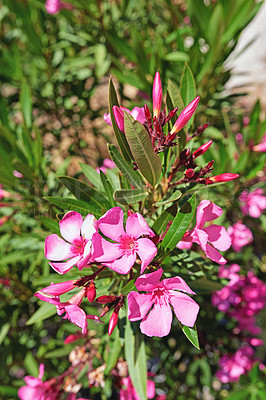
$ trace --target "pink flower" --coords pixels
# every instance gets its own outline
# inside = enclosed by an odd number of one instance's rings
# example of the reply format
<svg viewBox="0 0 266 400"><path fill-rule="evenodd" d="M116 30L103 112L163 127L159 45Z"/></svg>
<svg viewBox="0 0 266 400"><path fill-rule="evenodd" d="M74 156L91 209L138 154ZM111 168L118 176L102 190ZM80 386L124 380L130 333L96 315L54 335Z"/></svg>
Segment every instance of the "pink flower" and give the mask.
<svg viewBox="0 0 266 400"><path fill-rule="evenodd" d="M265 208L266 210L266 196L263 195L263 191L261 188L257 188L249 193L246 189L240 195L239 199L241 203L240 208L243 214L245 215L249 215L254 218L259 218L262 213Z"/></svg>
<svg viewBox="0 0 266 400"><path fill-rule="evenodd" d="M18 391L18 396L20 400L32 400L30 399L39 400L57 400L59 395L59 391L51 387L50 381L42 382L42 378L44 373L44 364L40 364L39 369L39 374L38 378L30 376L26 376L24 379L26 386L21 387Z"/></svg>
<svg viewBox="0 0 266 400"><path fill-rule="evenodd" d="M219 217L223 212L221 208L208 200L203 200L197 208L196 219L196 227L190 231L187 231L181 241L176 245L180 249L190 249L193 243L198 243L208 258L220 264L224 264L228 261L218 252L227 250L231 244L231 240L229 235L224 227L217 225L210 225L204 228L206 222L212 221Z"/></svg>
<svg viewBox="0 0 266 400"><path fill-rule="evenodd" d="M60 302L59 296L55 293L64 293L67 291L61 291L60 286L58 285L65 285L65 289L71 290L71 284L72 280L61 284L52 284L48 287L44 289L37 292L34 296L38 297L40 300L45 301L56 306L58 315L66 314L62 319L68 319L74 324L82 329L82 333L85 334L87 333L87 319L92 319L101 322L98 316L92 315L88 315L79 307L83 299L86 295L87 287L83 287L82 290L73 296L66 302ZM54 291L53 290L53 286L57 286Z"/></svg>
<svg viewBox="0 0 266 400"><path fill-rule="evenodd" d="M254 357L254 350L250 346L246 345L241 348L233 355L227 354L221 357L219 361L219 365L221 370L217 371L216 376L219 379L224 383L238 381L241 375L242 375L249 371L257 360Z"/></svg>
<svg viewBox="0 0 266 400"><path fill-rule="evenodd" d="M134 387L130 378L131 377L124 377L126 378L122 378L122 382L121 382L124 388L121 389L119 393L119 400L140 400L140 399ZM153 381L149 380L147 380L147 398L150 399L154 398L155 394L155 385Z"/></svg>
<svg viewBox="0 0 266 400"><path fill-rule="evenodd" d="M79 212L71 211L66 214L59 223L60 231L62 236L66 241L55 234L48 235L45 241L45 256L48 260L52 260L49 263L54 270L60 274L64 274L68 271L75 265L80 269L84 268L92 259L91 250L92 252L92 236L97 230L97 221L92 214L88 214L84 220Z"/></svg>
<svg viewBox="0 0 266 400"><path fill-rule="evenodd" d="M172 317L172 313L170 305L172 305L176 316L181 323L189 327L193 327L199 310L198 304L187 295L183 293L195 294L189 287L182 278L177 277L165 279L160 282L163 271L162 267L154 272L140 276L136 281L135 284L138 291L145 291L148 293L130 292L128 296L128 320L133 321L142 320L140 327L142 333L148 336L155 336L162 337L168 335L171 329Z"/></svg>
<svg viewBox="0 0 266 400"><path fill-rule="evenodd" d="M52 14L57 14L62 9L67 9L71 10L74 8L72 4L64 2L60 0L46 0L45 8L46 8L47 13Z"/></svg>
<svg viewBox="0 0 266 400"><path fill-rule="evenodd" d="M266 132L263 137L261 142L253 147L252 150L256 152L266 152Z"/></svg>
<svg viewBox="0 0 266 400"><path fill-rule="evenodd" d="M248 227L244 225L241 221L238 221L238 222L228 227L227 231L231 238L233 251L240 252L243 246L245 246L249 244L253 241L253 237L252 233Z"/></svg>
<svg viewBox="0 0 266 400"><path fill-rule="evenodd" d="M157 71L155 75L154 81L153 84L153 95L152 93L153 101L153 115L154 117L158 117L161 109L162 97L162 86L159 72Z"/></svg>
<svg viewBox="0 0 266 400"><path fill-rule="evenodd" d="M114 116L117 124L119 128L123 133L124 131L124 115L123 110L127 111L130 115L131 114L133 118L143 124L146 120L144 109L144 107L134 107L131 111L128 109L124 107L120 107L114 106L113 109ZM112 126L111 117L110 118L110 113L105 113L103 117L104 121L110 125L111 126Z"/></svg>
<svg viewBox="0 0 266 400"><path fill-rule="evenodd" d="M112 169L116 167L116 165L111 159L105 158L103 161L103 165L101 167L97 168L96 167L96 172L99 173L100 173L100 169L103 173L106 173L107 168L108 169Z"/></svg>
<svg viewBox="0 0 266 400"><path fill-rule="evenodd" d="M114 241L115 243L108 242L99 235L95 236L94 255L95 260L117 272L123 274L127 274L135 263L137 254L141 260L141 274L156 255L157 249L154 243L149 239L145 237L140 237L144 235L151 237L155 235L148 225L144 218L138 213L134 213L129 216L126 222L125 231L123 225L123 210L119 207L114 207L105 213L98 221L98 227L104 235Z"/></svg>

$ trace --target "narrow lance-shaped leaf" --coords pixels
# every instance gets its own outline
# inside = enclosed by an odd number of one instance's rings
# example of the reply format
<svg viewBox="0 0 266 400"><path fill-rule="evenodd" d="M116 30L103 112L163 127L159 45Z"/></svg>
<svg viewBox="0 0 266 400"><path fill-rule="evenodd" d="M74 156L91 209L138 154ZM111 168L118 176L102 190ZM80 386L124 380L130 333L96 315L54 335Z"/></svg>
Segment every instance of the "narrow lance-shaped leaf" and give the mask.
<svg viewBox="0 0 266 400"><path fill-rule="evenodd" d="M110 156L115 163L116 165L126 178L132 186L133 186L137 189L143 189L145 185L140 175L137 171L133 170L133 167L125 161L118 149L113 145L108 144L108 149Z"/></svg>
<svg viewBox="0 0 266 400"><path fill-rule="evenodd" d="M199 350L200 350L199 342L198 337L197 329L195 324L194 327L190 327L183 325L183 327L181 323L180 322L181 328L182 330L185 335L192 344Z"/></svg>
<svg viewBox="0 0 266 400"><path fill-rule="evenodd" d="M104 191L108 199L111 206L112 207L116 206L116 203L113 196L113 191L114 193L112 186L110 182L102 171L100 169L100 176L103 186Z"/></svg>
<svg viewBox="0 0 266 400"><path fill-rule="evenodd" d="M79 200L68 198L64 198L53 196L48 196L44 198L55 206L60 208L64 210L64 212L71 211L76 211L80 213L81 215L85 216L89 213L92 213L96 218L100 218L102 215L102 210L98 207L94 206L96 205L91 203Z"/></svg>
<svg viewBox="0 0 266 400"><path fill-rule="evenodd" d="M191 222L195 211L196 198L194 193L187 202L183 205L173 221L161 244L159 255L163 253L167 254L173 250L177 244L183 237Z"/></svg>
<svg viewBox="0 0 266 400"><path fill-rule="evenodd" d="M182 74L180 86L180 93L185 107L194 99L195 99L197 95L196 90L196 85L195 80L193 74L191 70L187 64L186 63ZM187 131L192 124L194 119L194 114L190 119L187 124L184 128Z"/></svg>
<svg viewBox="0 0 266 400"><path fill-rule="evenodd" d="M155 153L151 140L148 133L142 124L134 119L130 114L124 111L125 121L124 119L125 128L125 132L128 142L136 163L142 174L153 187L157 184L160 178L162 169L161 162L159 155Z"/></svg>
<svg viewBox="0 0 266 400"><path fill-rule="evenodd" d="M164 210L162 214L159 215L159 216L154 223L152 227L153 231L158 235L165 231L167 226L168 222L173 221L173 220L176 215L177 210L177 206L178 205L174 204L165 210Z"/></svg>
<svg viewBox="0 0 266 400"><path fill-rule="evenodd" d="M119 105L115 89L111 78L110 77L109 86L109 111L115 136L122 155L123 156L125 160L130 162L133 158L133 157L128 144L124 133L120 131L116 123L113 112L113 106L118 106L119 108Z"/></svg>
<svg viewBox="0 0 266 400"><path fill-rule="evenodd" d="M114 192L114 197L116 201L123 205L127 205L134 204L145 199L148 195L148 192L138 189L127 189L123 190L118 190Z"/></svg>
<svg viewBox="0 0 266 400"><path fill-rule="evenodd" d="M127 318L125 330L125 358L127 362L129 374L132 382L141 400L147 400L147 394L146 396L147 388L147 371L146 358L145 345L143 335L139 336L137 341L137 335L134 335L130 322Z"/></svg>

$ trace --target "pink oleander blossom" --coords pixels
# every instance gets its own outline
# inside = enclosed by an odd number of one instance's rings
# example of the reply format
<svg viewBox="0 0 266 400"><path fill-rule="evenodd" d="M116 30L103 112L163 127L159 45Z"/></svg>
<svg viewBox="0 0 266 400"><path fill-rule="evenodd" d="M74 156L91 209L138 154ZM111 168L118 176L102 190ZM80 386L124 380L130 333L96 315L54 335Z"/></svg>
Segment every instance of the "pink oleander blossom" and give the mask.
<svg viewBox="0 0 266 400"><path fill-rule="evenodd" d="M46 8L47 13L52 14L57 14L59 13L61 9L67 9L71 10L74 8L72 4L58 0L46 0L45 8Z"/></svg>
<svg viewBox="0 0 266 400"><path fill-rule="evenodd" d="M107 169L112 169L116 167L116 165L111 159L105 158L103 161L103 165L101 167L97 168L96 167L96 172L99 173L100 173L101 170L105 174Z"/></svg>
<svg viewBox="0 0 266 400"><path fill-rule="evenodd" d="M246 345L236 351L236 353L231 355L227 354L221 357L219 361L219 365L221 369L217 371L216 376L222 383L235 382L239 380L240 376L248 372L253 366L257 359L254 358L254 351L252 347Z"/></svg>
<svg viewBox="0 0 266 400"><path fill-rule="evenodd" d="M252 233L249 228L240 221L238 221L238 222L228 227L227 231L230 236L232 243L232 247L234 251L239 252L241 251L242 247L248 245L253 242L253 237Z"/></svg>
<svg viewBox="0 0 266 400"><path fill-rule="evenodd" d="M119 207L114 207L105 213L98 221L98 226L101 232L108 238L116 243L111 243L103 238L97 233L95 239L94 253L95 261L100 262L104 265L121 274L127 274L135 263L137 255L138 255L141 261L141 274L145 270L157 253L157 249L154 243L149 238L141 236L153 237L155 234L149 227L144 218L138 213L131 214L127 219L125 229L123 225L123 210Z"/></svg>
<svg viewBox="0 0 266 400"><path fill-rule="evenodd" d="M92 214L88 214L84 220L79 212L71 211L66 214L59 223L60 231L62 236L65 240L61 238L56 234L52 234L46 237L45 244L45 257L50 260L49 264L54 270L60 274L64 274L68 271L75 265L80 269L84 268L88 263L92 261L92 238L97 230L97 220Z"/></svg>
<svg viewBox="0 0 266 400"><path fill-rule="evenodd" d="M65 302L61 302L59 296L55 294L60 291L59 286L61 284L53 284L53 282L50 286L44 289L37 292L34 296L39 298L40 300L45 301L56 306L58 316L59 315L63 315L65 312L63 319L67 319L74 324L82 329L82 334L87 334L87 319L92 319L101 322L98 316L92 315L86 315L85 311L79 307L83 299L86 295L87 288L83 286L82 290L73 296L69 300ZM70 291L71 283L69 283L73 281L64 282L66 289L68 285ZM57 287L53 292L53 286L57 286ZM66 293L63 290L62 293Z"/></svg>
<svg viewBox="0 0 266 400"><path fill-rule="evenodd" d="M172 311L170 305L172 305L175 315L182 324L193 327L199 310L198 304L186 294L181 292L185 292L191 294L195 294L189 287L182 278L178 277L170 278L160 281L163 271L162 267L156 271L148 274L142 275L138 278L135 283L137 290L146 293L130 292L128 296L128 320L133 321L142 320L140 327L142 333L148 336L156 336L160 337L167 336L170 332L172 320Z"/></svg>
<svg viewBox="0 0 266 400"><path fill-rule="evenodd" d="M39 369L39 374L38 378L31 376L26 376L24 379L26 385L18 389L18 396L20 400L58 400L59 396L59 388L58 391L54 388L52 388L50 382L48 381L43 382L42 380L44 372L44 364L40 364Z"/></svg>
<svg viewBox="0 0 266 400"><path fill-rule="evenodd" d="M131 377L124 377L126 378L122 378L122 382L123 387L119 392L119 400L140 400L140 399L134 387L130 378ZM155 385L153 381L149 380L147 380L147 399L153 399L155 395Z"/></svg>
<svg viewBox="0 0 266 400"><path fill-rule="evenodd" d="M124 110L131 114L133 118L143 124L146 120L144 109L144 107L134 107L131 111L127 108L114 106L115 107L113 110L116 121L119 128L123 133L124 131L124 114L123 112ZM103 117L104 121L111 126L112 126L111 118L110 113L105 113Z"/></svg>
<svg viewBox="0 0 266 400"><path fill-rule="evenodd" d="M266 208L266 196L263 195L263 190L260 188L258 188L250 192L246 190L244 190L241 194L239 198L240 202L240 208L244 216L248 215L254 218L258 218Z"/></svg>
<svg viewBox="0 0 266 400"><path fill-rule="evenodd" d="M220 264L224 264L228 261L218 252L227 250L231 244L231 239L225 228L219 225L214 224L204 227L207 222L212 221L219 217L223 212L221 208L208 200L203 200L197 208L196 219L196 225L194 229L187 231L181 241L176 245L180 249L190 249L193 243L198 243L208 258Z"/></svg>

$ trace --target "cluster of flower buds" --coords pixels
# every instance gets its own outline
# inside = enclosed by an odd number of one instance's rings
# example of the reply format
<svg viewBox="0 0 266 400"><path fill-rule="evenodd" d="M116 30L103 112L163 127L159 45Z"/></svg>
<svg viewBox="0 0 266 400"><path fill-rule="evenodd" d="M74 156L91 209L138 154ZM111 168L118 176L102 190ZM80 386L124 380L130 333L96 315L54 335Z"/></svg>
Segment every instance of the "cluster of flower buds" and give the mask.
<svg viewBox="0 0 266 400"><path fill-rule="evenodd" d="M119 310L123 307L124 303L124 296L115 296L105 295L97 298L96 301L97 302L101 304L104 304L104 307L101 313L100 318L101 318L105 315L113 308L113 312L109 321L108 333L109 337L112 333L117 324L118 320Z"/></svg>

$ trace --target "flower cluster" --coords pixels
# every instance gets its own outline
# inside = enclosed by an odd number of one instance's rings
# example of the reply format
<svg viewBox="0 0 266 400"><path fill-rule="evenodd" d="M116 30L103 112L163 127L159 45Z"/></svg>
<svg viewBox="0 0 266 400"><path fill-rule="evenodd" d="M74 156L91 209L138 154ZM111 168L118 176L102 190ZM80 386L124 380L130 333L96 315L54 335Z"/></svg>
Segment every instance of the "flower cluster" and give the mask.
<svg viewBox="0 0 266 400"><path fill-rule="evenodd" d="M263 190L260 188L258 188L250 192L246 190L244 190L241 194L239 198L240 202L240 208L244 216L248 215L254 218L258 218L266 208L266 196L263 195Z"/></svg>
<svg viewBox="0 0 266 400"><path fill-rule="evenodd" d="M260 333L260 328L256 324L255 315L264 308L266 301L266 285L254 275L253 271L249 271L246 276L238 274L241 268L238 264L231 264L228 268L220 267L219 272L219 277L229 279L228 285L213 294L212 299L212 304L217 307L221 311L226 312L230 316L237 320L238 324L238 330L241 331L245 330L252 334L256 334Z"/></svg>
<svg viewBox="0 0 266 400"><path fill-rule="evenodd" d="M242 247L243 247L250 244L253 240L253 236L251 230L245 225L240 221L239 221L228 227L227 231L230 236L232 243L232 247L234 251L239 252L241 251Z"/></svg>
<svg viewBox="0 0 266 400"><path fill-rule="evenodd" d="M250 345L246 345L237 350L235 354L227 354L223 355L219 361L219 366L221 369L216 372L216 376L221 382L225 383L237 381L239 380L240 376L248 372L253 366L256 361L257 361L254 357L254 350Z"/></svg>
<svg viewBox="0 0 266 400"><path fill-rule="evenodd" d="M55 234L48 235L45 242L45 256L54 270L61 274L66 274L75 264L80 271L94 263L98 267L97 271L81 278L51 285L39 291L34 295L40 299L56 306L58 315L65 314L64 318L69 320L82 329L83 334L87 333L87 318L102 322L97 315L87 315L80 307L82 301L85 297L91 302L95 301L105 306L101 314L103 317L112 307L113 313L110 319L108 332L110 336L117 323L119 310L124 305L124 296L107 295L96 298L95 278L107 267L119 274L128 274L138 258L141 260L140 273L142 274L150 264L157 253L157 248L152 240L155 235L143 217L138 213L130 212L124 228L124 215L121 207L114 207L108 211L97 221L93 214L88 214L84 220L78 212L71 211L66 214L59 223L60 231L62 238ZM171 304L177 317L182 324L193 327L198 313L199 307L190 297L182 292L194 294L182 278L176 277L163 280L159 282L163 272L162 268L145 275L141 275L136 281L136 286L139 291L149 291L145 294L131 291L128 296L129 311L128 318L132 321L143 319L140 325L142 332L149 336L166 336L170 331L172 319ZM75 289L80 289L71 298L63 302L60 297L66 293ZM161 324L156 324L159 317Z"/></svg>

